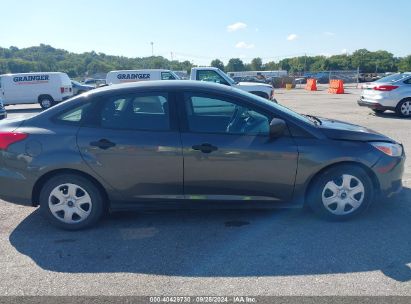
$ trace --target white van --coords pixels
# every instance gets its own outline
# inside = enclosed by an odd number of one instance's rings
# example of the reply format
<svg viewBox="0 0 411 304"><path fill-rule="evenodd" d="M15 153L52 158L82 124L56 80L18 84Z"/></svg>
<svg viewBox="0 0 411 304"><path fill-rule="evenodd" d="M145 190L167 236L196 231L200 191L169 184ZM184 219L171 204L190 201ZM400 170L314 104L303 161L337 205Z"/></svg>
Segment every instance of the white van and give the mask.
<svg viewBox="0 0 411 304"><path fill-rule="evenodd" d="M34 73L30 73L8 74L0 75L0 86L1 96L5 105L21 104L40 103L41 107L45 109L50 107L57 103L69 98L73 96L73 93L71 81L67 74L59 72L36 72Z"/></svg>
<svg viewBox="0 0 411 304"><path fill-rule="evenodd" d="M110 85L131 82L145 81L156 80L178 80L180 79L175 73L170 70L160 69L149 69L147 70L126 70L112 71L107 73L106 80L106 84Z"/></svg>

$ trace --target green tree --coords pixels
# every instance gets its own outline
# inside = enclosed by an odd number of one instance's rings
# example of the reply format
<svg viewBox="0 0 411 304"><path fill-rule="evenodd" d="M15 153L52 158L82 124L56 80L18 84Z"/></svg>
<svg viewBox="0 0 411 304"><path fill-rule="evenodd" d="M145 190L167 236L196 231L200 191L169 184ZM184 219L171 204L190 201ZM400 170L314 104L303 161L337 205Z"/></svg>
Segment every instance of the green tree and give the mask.
<svg viewBox="0 0 411 304"><path fill-rule="evenodd" d="M213 59L215 60L212 60L210 65L213 67L219 68L220 70L224 71L225 69L224 64L221 60L217 59Z"/></svg>
<svg viewBox="0 0 411 304"><path fill-rule="evenodd" d="M226 71L230 72L243 71L245 70L245 67L243 61L239 58L234 58L230 59L226 67Z"/></svg>
<svg viewBox="0 0 411 304"><path fill-rule="evenodd" d="M258 71L262 70L263 68L263 66L262 59L258 57L253 59L252 58L251 65L251 70Z"/></svg>
<svg viewBox="0 0 411 304"><path fill-rule="evenodd" d="M411 55L409 55L399 60L398 67L399 71L402 72L411 72Z"/></svg>

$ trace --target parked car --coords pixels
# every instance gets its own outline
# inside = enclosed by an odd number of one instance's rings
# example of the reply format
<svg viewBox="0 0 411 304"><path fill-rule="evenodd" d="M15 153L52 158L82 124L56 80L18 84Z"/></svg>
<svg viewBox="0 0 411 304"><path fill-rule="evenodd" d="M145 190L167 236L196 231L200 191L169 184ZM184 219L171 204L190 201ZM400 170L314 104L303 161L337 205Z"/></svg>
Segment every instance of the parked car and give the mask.
<svg viewBox="0 0 411 304"><path fill-rule="evenodd" d="M361 96L358 102L359 106L365 106L370 108L377 113L382 113L388 110L395 111L399 117L411 117L411 72L408 73L398 73L382 78L371 83L363 84L362 89Z"/></svg>
<svg viewBox="0 0 411 304"><path fill-rule="evenodd" d="M61 228L74 230L94 225L106 211L133 208L194 208L198 207L235 208L263 208L309 206L322 216L339 220L347 219L365 210L375 198L392 195L400 190L405 157L402 145L387 137L366 128L339 121L299 114L263 98L228 86L194 81L152 81L103 87L79 96L30 118L0 122L0 162L0 197L6 201L40 207L41 213L53 224Z"/></svg>
<svg viewBox="0 0 411 304"><path fill-rule="evenodd" d="M79 82L72 80L73 95L78 95L88 91L94 89L95 87L91 85L82 84Z"/></svg>
<svg viewBox="0 0 411 304"><path fill-rule="evenodd" d="M102 85L106 84L106 80L104 79L98 79L88 78L90 79L85 79L84 82L85 85L91 85L95 87L98 87Z"/></svg>
<svg viewBox="0 0 411 304"><path fill-rule="evenodd" d="M73 96L72 85L70 79L67 74L59 72L37 72L35 73L30 73L8 74L0 75L0 88L2 99L5 105L39 103L42 108L46 109Z"/></svg>
<svg viewBox="0 0 411 304"><path fill-rule="evenodd" d="M0 120L7 118L7 112L4 106L3 101L0 97Z"/></svg>

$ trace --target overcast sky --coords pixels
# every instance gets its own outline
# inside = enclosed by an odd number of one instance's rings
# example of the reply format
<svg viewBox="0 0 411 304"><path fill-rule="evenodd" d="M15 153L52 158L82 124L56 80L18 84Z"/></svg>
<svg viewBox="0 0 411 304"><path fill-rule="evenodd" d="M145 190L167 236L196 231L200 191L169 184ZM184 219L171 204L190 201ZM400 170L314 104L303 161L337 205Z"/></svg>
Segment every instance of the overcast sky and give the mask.
<svg viewBox="0 0 411 304"><path fill-rule="evenodd" d="M2 0L0 24L0 47L16 46L20 48L37 45L43 43L74 52L94 51L114 55L122 55L130 57L151 56L151 42L154 42L154 54L181 60L190 60L197 64L209 64L213 58L219 58L226 62L229 58L239 57L247 62L257 56L262 57L264 62L300 55L329 55L350 52L360 48L372 50L385 49L399 56L411 54L411 0L399 0L391 2L374 0L308 1L238 0L234 1L224 0L191 1L187 0L122 0L112 1L82 0L58 1L54 0L20 1Z"/></svg>

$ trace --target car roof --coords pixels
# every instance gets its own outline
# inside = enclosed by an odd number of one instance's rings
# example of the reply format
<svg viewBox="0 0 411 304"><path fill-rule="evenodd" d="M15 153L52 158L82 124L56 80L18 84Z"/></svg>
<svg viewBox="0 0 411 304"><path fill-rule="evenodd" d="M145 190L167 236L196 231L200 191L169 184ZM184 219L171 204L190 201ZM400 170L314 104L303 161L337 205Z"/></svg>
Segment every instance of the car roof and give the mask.
<svg viewBox="0 0 411 304"><path fill-rule="evenodd" d="M110 73L114 73L131 72L146 71L155 72L163 72L167 71L167 72L171 70L165 69L135 69L133 70L116 70L108 72Z"/></svg>
<svg viewBox="0 0 411 304"><path fill-rule="evenodd" d="M134 89L144 90L145 89L150 90L161 89L159 90L185 89L185 90L189 89L217 91L232 93L233 89L229 86L208 82L188 80L159 80L155 81L148 81L132 82L121 84L115 84L98 88L90 92L90 94L94 94L108 92L120 91Z"/></svg>

